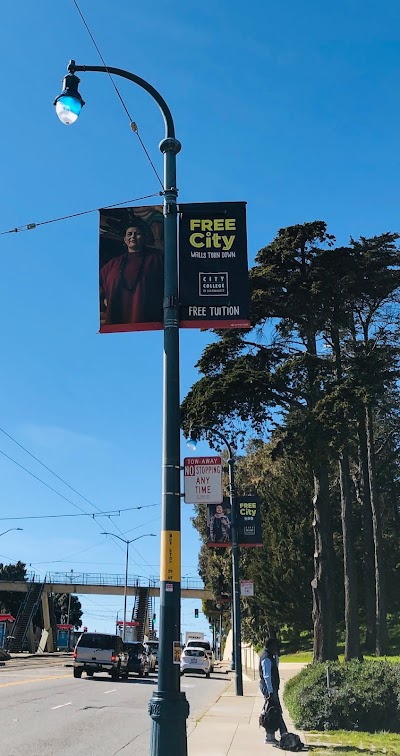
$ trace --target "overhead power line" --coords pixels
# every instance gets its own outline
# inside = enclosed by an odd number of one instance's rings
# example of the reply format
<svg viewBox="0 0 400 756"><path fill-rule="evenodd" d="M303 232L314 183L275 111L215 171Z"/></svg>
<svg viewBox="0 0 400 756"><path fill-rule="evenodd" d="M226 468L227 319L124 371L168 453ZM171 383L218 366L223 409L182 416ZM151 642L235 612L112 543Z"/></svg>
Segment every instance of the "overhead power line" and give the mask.
<svg viewBox="0 0 400 756"><path fill-rule="evenodd" d="M41 519L60 518L81 517L86 516L92 518L101 517L120 516L124 512L157 506L159 504L153 504L151 505L146 505L119 509L115 509L109 512L105 511L100 513L85 513L85 512L77 514L37 515L24 516L0 517L0 521L7 521Z"/></svg>
<svg viewBox="0 0 400 756"><path fill-rule="evenodd" d="M0 426L0 431L45 469L49 472L101 514L105 514L102 510L56 473L39 458L31 452ZM1 454L50 490L86 515L88 514L85 510L63 494L40 478L23 465L1 450L0 451ZM117 538L112 539L119 549L123 551L125 549ZM123 533L119 526L109 517L110 521L122 536ZM102 529L101 525L94 517L93 520L100 529ZM140 565L132 559L135 564L143 570L143 565ZM137 552L144 563L147 561Z"/></svg>
<svg viewBox="0 0 400 756"><path fill-rule="evenodd" d="M25 224L2 232L0 232L0 236L35 229L40 226L47 225L89 214L96 212L102 209L107 209L134 203L146 199L162 195L162 192L157 192L128 200L88 210L78 212L67 215L54 218L43 221Z"/></svg>
<svg viewBox="0 0 400 756"><path fill-rule="evenodd" d="M23 465L4 452L5 451L0 450L0 454L2 455L17 466L23 470L40 483L73 506L81 511L82 513L87 514L79 505L75 504L72 500L65 496L36 475Z"/></svg>
<svg viewBox="0 0 400 756"><path fill-rule="evenodd" d="M86 548L65 556L61 559L45 561L35 562L30 562L30 565L45 564L49 564L65 562L69 562L74 557L82 554L99 546L104 544L104 540L101 541ZM133 531L141 528L158 520L158 517L149 521L147 521L127 531L124 531L123 536Z"/></svg>
<svg viewBox="0 0 400 756"><path fill-rule="evenodd" d="M148 160L162 188L163 188L163 183L151 158L140 136L137 125L132 119L125 102L108 68L104 58L83 15L76 0L72 0L88 33L97 52L106 70L115 91L129 120L132 131L136 134Z"/></svg>

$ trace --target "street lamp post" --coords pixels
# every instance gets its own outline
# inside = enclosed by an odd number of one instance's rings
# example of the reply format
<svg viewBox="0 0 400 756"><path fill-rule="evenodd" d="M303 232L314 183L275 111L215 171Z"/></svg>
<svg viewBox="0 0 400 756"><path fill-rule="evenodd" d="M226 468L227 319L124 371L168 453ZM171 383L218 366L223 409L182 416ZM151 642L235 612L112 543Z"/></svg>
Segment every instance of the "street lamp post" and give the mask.
<svg viewBox="0 0 400 756"><path fill-rule="evenodd" d="M143 534L133 539L127 540L118 535L114 533L107 532L103 532L102 535L109 535L117 538L126 544L125 576L124 591L124 607L123 630L123 640L125 643L126 637L126 624L127 602L128 578L129 551L129 545L143 537L155 537L155 534Z"/></svg>
<svg viewBox="0 0 400 756"><path fill-rule="evenodd" d="M122 611L122 609L119 609L116 614L116 634L118 634L118 630L119 616L120 611Z"/></svg>
<svg viewBox="0 0 400 756"><path fill-rule="evenodd" d="M69 593L68 604L68 609L67 620L67 624L70 624L70 618L71 598L71 592ZM71 569L69 579L71 583L71 585L72 587L73 571L74 573L73 569Z"/></svg>
<svg viewBox="0 0 400 756"><path fill-rule="evenodd" d="M228 453L229 490L230 496L232 535L232 597L233 619L233 656L235 676L235 688L237 696L243 696L243 684L241 650L241 615L240 594L239 571L238 521L237 502L234 473L234 458L231 445L225 436L214 428L212 432L222 440L226 446ZM192 449L196 448L196 441L190 437L187 442L188 446Z"/></svg>
<svg viewBox="0 0 400 756"><path fill-rule="evenodd" d="M78 91L79 78L74 73L82 71L99 72L120 76L135 83L151 95L161 110L165 125L165 136L159 146L164 156L164 303L163 421L162 476L162 519L160 585L160 645L158 687L149 704L149 712L152 719L151 756L187 756L186 720L189 714L189 706L184 693L180 691L180 662L174 658L174 642L180 642L180 606L181 596L180 573L181 552L180 537L180 432L178 272L177 249L177 204L176 157L182 146L176 138L173 119L168 106L159 93L145 80L127 71L111 67L76 65L74 61L70 61L67 75L64 80L62 93L54 103L60 119L67 124L75 122L84 103Z"/></svg>
<svg viewBox="0 0 400 756"><path fill-rule="evenodd" d="M1 533L0 532L0 536L2 536L9 532L14 531L21 531L24 529L19 527L13 527L15 528L11 528Z"/></svg>

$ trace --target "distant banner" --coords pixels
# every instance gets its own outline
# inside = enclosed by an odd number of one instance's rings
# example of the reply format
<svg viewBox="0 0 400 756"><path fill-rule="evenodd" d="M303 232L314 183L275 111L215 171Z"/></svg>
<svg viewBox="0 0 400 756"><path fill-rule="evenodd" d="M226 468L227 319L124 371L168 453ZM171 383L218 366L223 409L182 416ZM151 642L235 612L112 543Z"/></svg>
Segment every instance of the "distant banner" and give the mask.
<svg viewBox="0 0 400 756"><path fill-rule="evenodd" d="M256 496L239 496L237 499L238 515L238 545L243 548L254 547L262 547L262 534L260 510L260 499ZM212 505L208 505L207 516L207 546L212 547L223 547L228 548L232 546L231 515L231 509L229 497L224 497L222 504Z"/></svg>
<svg viewBox="0 0 400 756"><path fill-rule="evenodd" d="M99 273L100 293L100 333L139 331L163 329L164 257L163 222L162 206L145 206L141 207L100 209Z"/></svg>
<svg viewBox="0 0 400 756"><path fill-rule="evenodd" d="M238 535L239 545L247 547L262 547L263 543L262 538L261 515L260 508L260 500L258 496L238 496Z"/></svg>
<svg viewBox="0 0 400 756"><path fill-rule="evenodd" d="M179 280L180 328L211 328L222 329L250 327L249 310L246 217L246 203L242 202L221 203L179 204Z"/></svg>

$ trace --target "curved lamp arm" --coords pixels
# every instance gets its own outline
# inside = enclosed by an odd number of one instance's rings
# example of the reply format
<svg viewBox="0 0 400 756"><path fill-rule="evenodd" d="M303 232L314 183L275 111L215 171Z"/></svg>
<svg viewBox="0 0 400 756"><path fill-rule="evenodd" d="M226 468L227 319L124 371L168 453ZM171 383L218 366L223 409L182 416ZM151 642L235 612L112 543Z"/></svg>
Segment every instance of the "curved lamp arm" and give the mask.
<svg viewBox="0 0 400 756"><path fill-rule="evenodd" d="M165 122L165 138L171 138L175 139L175 128L171 112L167 104L164 99L156 89L144 79L132 73L125 70L113 67L95 66L76 65L74 60L70 60L68 67L68 71L72 74L76 72L101 72L116 75L134 82L135 83L150 94L159 106Z"/></svg>

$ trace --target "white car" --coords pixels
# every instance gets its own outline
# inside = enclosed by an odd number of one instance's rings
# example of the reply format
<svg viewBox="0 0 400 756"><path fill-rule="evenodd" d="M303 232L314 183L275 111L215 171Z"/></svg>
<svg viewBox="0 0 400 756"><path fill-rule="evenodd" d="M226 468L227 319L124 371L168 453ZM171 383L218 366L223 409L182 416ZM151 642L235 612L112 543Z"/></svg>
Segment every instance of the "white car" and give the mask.
<svg viewBox="0 0 400 756"><path fill-rule="evenodd" d="M197 640L189 640L186 645L185 649L188 648L202 648L205 652L209 659L210 663L210 672L214 672L215 657L210 644L209 641Z"/></svg>
<svg viewBox="0 0 400 756"><path fill-rule="evenodd" d="M200 647L191 646L185 648L182 653L180 667L181 676L187 673L202 673L208 678L210 677L211 665L210 660L205 650Z"/></svg>

